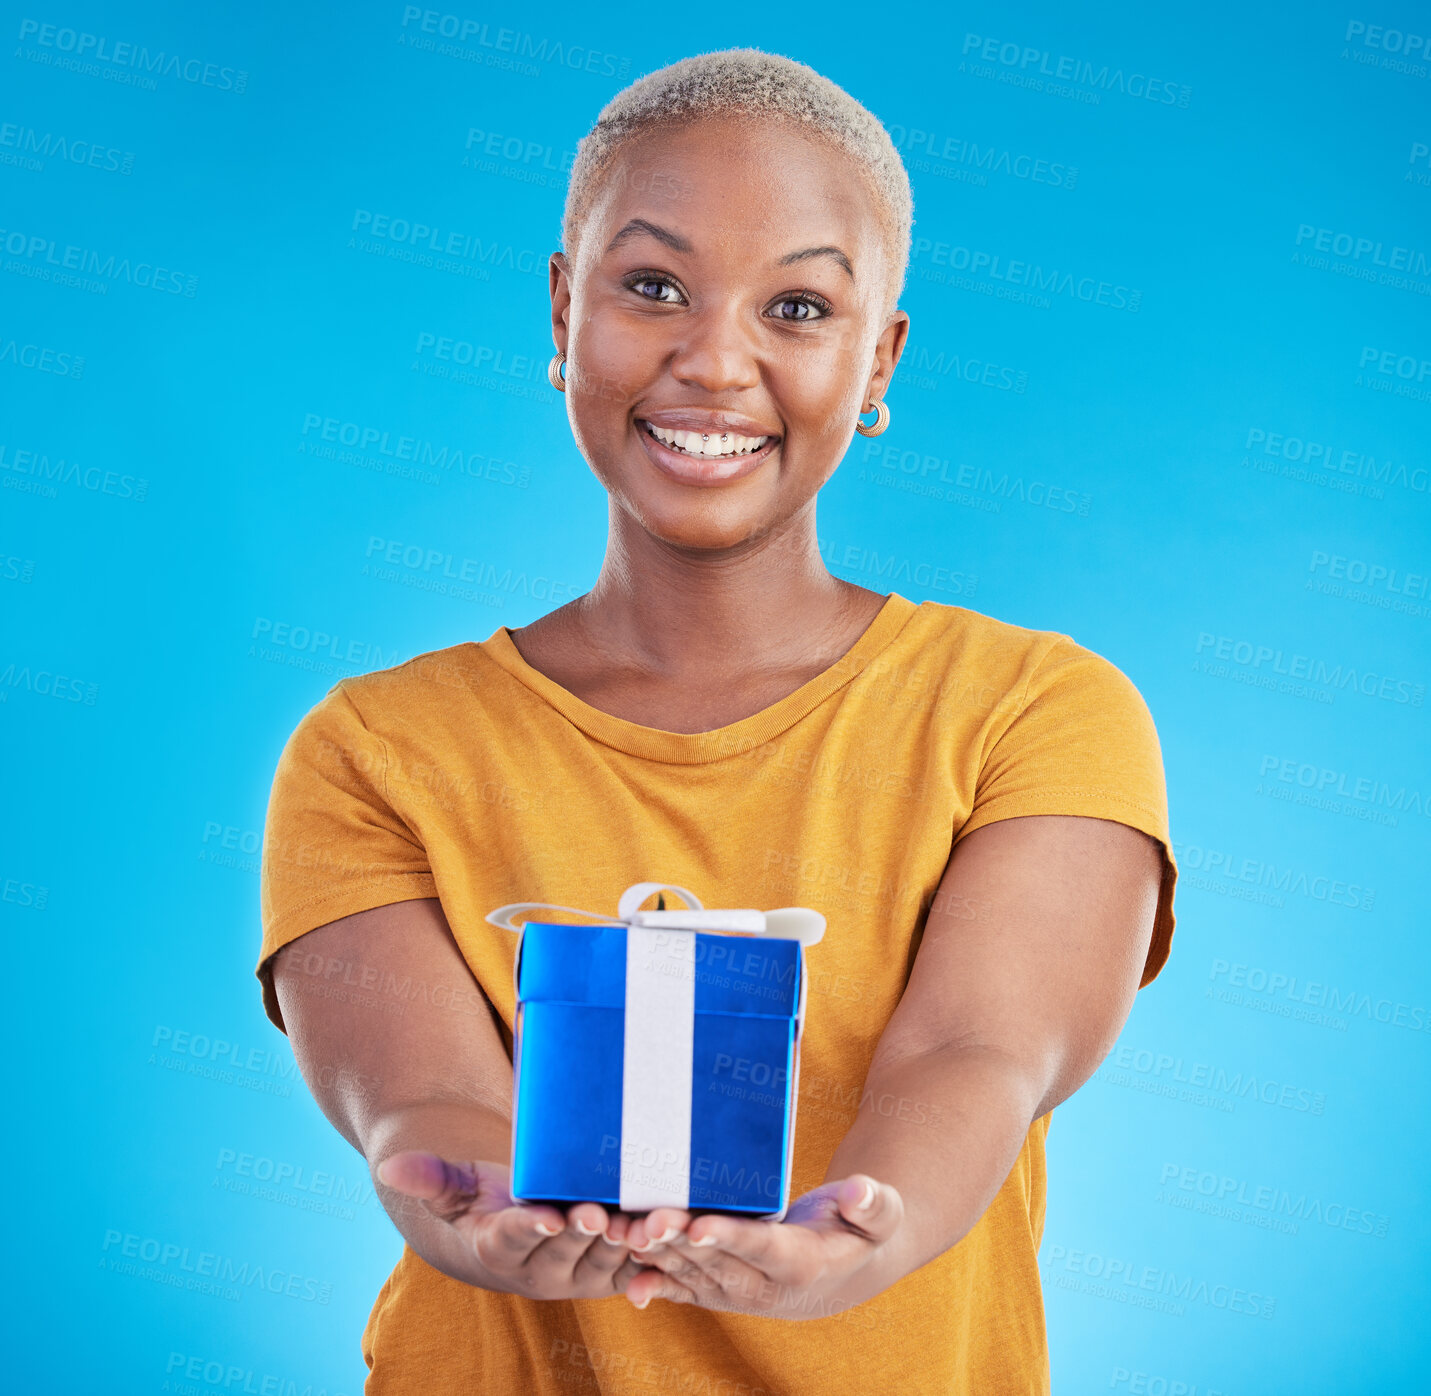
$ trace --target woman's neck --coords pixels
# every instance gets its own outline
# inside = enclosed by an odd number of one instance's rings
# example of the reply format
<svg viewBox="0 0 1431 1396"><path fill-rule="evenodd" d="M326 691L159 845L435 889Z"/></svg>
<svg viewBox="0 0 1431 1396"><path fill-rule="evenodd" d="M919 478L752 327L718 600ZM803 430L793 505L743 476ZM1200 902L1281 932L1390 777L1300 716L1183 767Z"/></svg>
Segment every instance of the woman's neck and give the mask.
<svg viewBox="0 0 1431 1396"><path fill-rule="evenodd" d="M859 618L869 606L859 598L873 595L831 576L819 555L796 557L785 551L776 557L764 553L717 562L658 557L637 568L627 559L607 557L594 588L577 603L580 623L592 642L610 657L622 656L640 670L671 677L719 672L732 676L819 657L852 625L863 631Z"/></svg>
<svg viewBox="0 0 1431 1396"><path fill-rule="evenodd" d="M613 529L599 578L589 593L512 634L526 662L596 708L635 721L672 730L709 730L769 706L834 664L859 639L887 600L885 596L837 579L829 573L820 555L811 521L718 557L695 557L639 531Z"/></svg>

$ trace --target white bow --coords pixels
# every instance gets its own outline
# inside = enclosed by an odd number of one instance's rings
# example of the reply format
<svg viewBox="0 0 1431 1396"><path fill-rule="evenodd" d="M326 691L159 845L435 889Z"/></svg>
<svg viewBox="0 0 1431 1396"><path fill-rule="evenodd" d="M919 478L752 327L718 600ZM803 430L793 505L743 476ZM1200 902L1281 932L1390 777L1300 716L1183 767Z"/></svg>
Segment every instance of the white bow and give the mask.
<svg viewBox="0 0 1431 1396"><path fill-rule="evenodd" d="M685 929L695 931L732 931L795 940L807 948L821 941L827 924L824 915L804 907L787 907L764 912L750 909L704 909L698 898L687 889L671 884L644 882L629 886L618 901L617 915L613 920L585 910L550 904L526 902L506 905L489 913L485 919L496 926L518 933L522 927L511 920L514 916L535 911L567 912L600 922L658 929ZM638 911L640 906L652 893L673 891L685 901L688 910Z"/></svg>

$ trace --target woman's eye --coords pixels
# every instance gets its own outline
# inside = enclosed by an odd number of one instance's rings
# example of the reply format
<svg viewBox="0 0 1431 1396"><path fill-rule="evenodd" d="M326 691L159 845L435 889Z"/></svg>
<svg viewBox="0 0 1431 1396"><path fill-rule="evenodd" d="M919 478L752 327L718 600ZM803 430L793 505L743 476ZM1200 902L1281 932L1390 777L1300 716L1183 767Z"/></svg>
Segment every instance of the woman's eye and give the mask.
<svg viewBox="0 0 1431 1396"><path fill-rule="evenodd" d="M801 299L787 298L777 303L775 307L776 318L792 321L806 321L824 317L824 310L810 301Z"/></svg>
<svg viewBox="0 0 1431 1396"><path fill-rule="evenodd" d="M632 289L645 298L669 302L679 301L680 297L674 286L662 281L650 279L643 279L632 283Z"/></svg>

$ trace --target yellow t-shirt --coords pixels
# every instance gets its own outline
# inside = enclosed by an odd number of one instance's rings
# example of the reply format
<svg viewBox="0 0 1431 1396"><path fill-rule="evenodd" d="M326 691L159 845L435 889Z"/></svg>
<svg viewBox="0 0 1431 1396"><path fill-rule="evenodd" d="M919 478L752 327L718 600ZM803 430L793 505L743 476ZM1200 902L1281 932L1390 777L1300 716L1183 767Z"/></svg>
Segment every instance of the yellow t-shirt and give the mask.
<svg viewBox="0 0 1431 1396"><path fill-rule="evenodd" d="M1165 868L1144 985L1163 967L1173 929L1174 866L1159 741L1144 699L1119 668L1060 633L1017 627L963 608L894 595L843 659L768 709L713 732L682 734L645 727L595 710L525 663L504 626L483 643L465 643L337 684L303 719L284 748L273 785L263 848L261 978L268 1015L282 1027L267 961L284 943L337 918L398 900L439 896L461 952L512 1040L514 936L483 919L500 905L532 900L612 914L623 889L646 879L690 887L707 906L813 906L829 919L825 938L808 952L808 983L790 1196L815 1188L857 1111L872 1054L905 986L927 910L958 839L990 821L1035 814L1089 815L1132 825L1163 842ZM834 1317L796 1322L661 1303L639 1312L623 1298L550 1303L476 1289L443 1276L406 1248L373 1307L363 1340L370 1393L720 1393L729 1396L890 1391L905 1396L1047 1392L1049 1373L1037 1254L1045 1217L1045 1116L1031 1126L1014 1167L988 1210L963 1241L869 1301Z"/></svg>

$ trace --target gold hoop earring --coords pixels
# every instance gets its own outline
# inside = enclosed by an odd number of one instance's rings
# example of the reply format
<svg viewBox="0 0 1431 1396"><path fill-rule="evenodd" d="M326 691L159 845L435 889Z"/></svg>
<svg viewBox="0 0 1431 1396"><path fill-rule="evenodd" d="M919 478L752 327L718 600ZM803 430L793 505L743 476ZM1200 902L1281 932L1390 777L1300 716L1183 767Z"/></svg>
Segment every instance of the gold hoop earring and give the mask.
<svg viewBox="0 0 1431 1396"><path fill-rule="evenodd" d="M875 421L867 426L862 420L857 421L856 430L859 434L868 437L875 437L885 431L889 424L890 418L890 412L883 400L873 400L872 409L876 414Z"/></svg>
<svg viewBox="0 0 1431 1396"><path fill-rule="evenodd" d="M558 391L565 392L565 379L561 371L566 359L565 353L559 351L550 360L548 368L548 377L552 387Z"/></svg>

